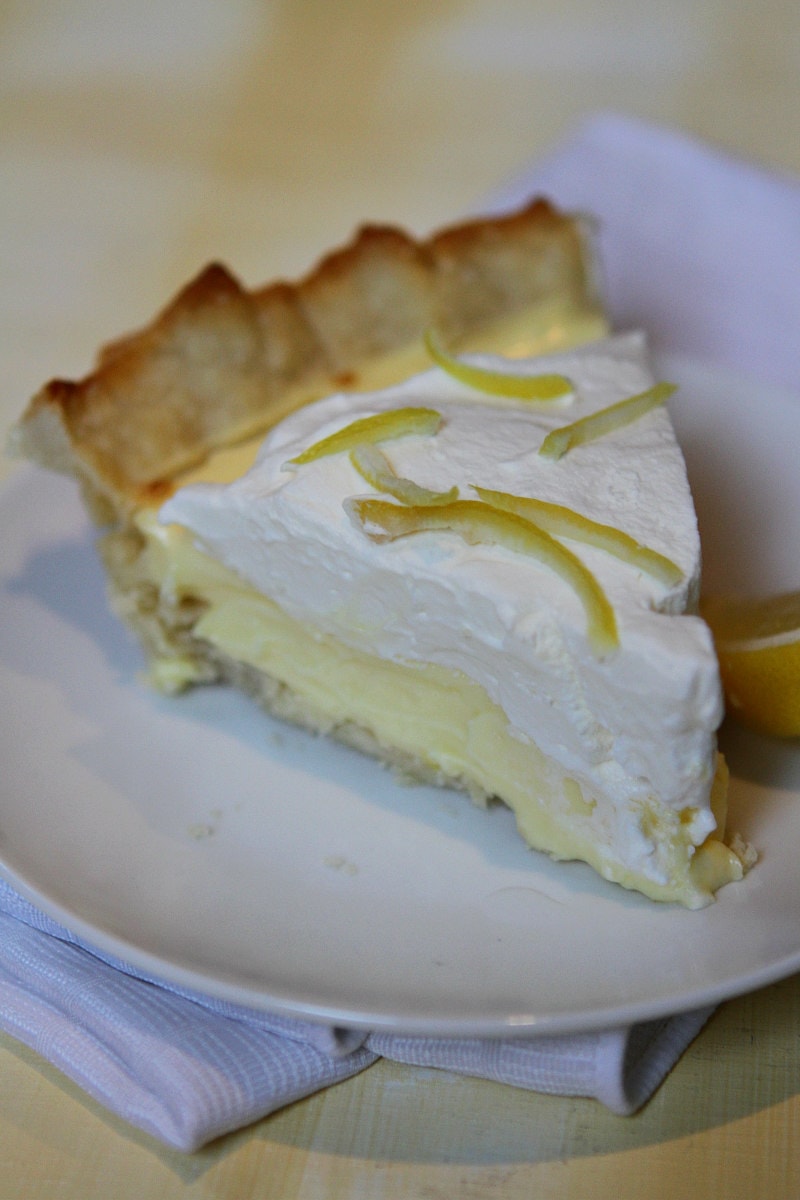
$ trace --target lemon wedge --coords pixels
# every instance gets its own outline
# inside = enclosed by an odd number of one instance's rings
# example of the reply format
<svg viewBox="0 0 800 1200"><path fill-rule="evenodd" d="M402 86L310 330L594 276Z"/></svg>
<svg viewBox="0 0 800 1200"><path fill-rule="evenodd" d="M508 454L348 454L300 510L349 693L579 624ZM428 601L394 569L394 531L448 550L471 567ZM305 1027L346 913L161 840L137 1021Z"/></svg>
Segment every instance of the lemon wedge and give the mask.
<svg viewBox="0 0 800 1200"><path fill-rule="evenodd" d="M450 503L458 498L458 488L454 486L446 492L438 492L421 486L409 479L397 475L389 461L376 445L362 445L351 451L350 460L357 471L371 486L409 505L437 505Z"/></svg>
<svg viewBox="0 0 800 1200"><path fill-rule="evenodd" d="M470 387L490 395L527 400L546 401L560 399L574 391L573 383L564 376L556 374L541 374L531 375L514 372L498 371L477 366L445 351L433 332L429 330L425 336L425 345L433 361L448 374Z"/></svg>
<svg viewBox="0 0 800 1200"><path fill-rule="evenodd" d="M634 422L654 408L664 403L676 390L676 385L661 382L643 392L600 410L574 422L551 431L545 438L538 453L547 458L558 460L574 447L604 436L613 431Z"/></svg>
<svg viewBox="0 0 800 1200"><path fill-rule="evenodd" d="M441 423L441 414L434 409L421 407L405 407L385 411L368 417L357 419L333 434L318 441L289 461L288 465L301 465L329 455L351 450L361 444L374 443L414 434L431 435L437 431Z"/></svg>
<svg viewBox="0 0 800 1200"><path fill-rule="evenodd" d="M800 590L758 598L727 596L714 596L702 599L701 613L710 626L714 636L728 708L745 723L765 733L781 737L800 737Z"/></svg>
<svg viewBox="0 0 800 1200"><path fill-rule="evenodd" d="M554 535L597 547L649 575L667 586L676 586L683 577L683 572L672 560L645 546L615 527L597 522L568 507L537 499L500 492L474 485L474 490L481 499L497 508L516 513L533 521L541 528Z"/></svg>
<svg viewBox="0 0 800 1200"><path fill-rule="evenodd" d="M420 532L447 530L454 532L471 544L487 544L500 545L515 552L534 557L559 575L573 590L584 608L589 643L596 656L602 658L617 648L619 643L615 615L605 594L593 575L575 555L534 523L514 513L498 509L480 501L460 500L447 505L406 507L378 499L356 498L344 502L347 512L372 540L381 542Z"/></svg>

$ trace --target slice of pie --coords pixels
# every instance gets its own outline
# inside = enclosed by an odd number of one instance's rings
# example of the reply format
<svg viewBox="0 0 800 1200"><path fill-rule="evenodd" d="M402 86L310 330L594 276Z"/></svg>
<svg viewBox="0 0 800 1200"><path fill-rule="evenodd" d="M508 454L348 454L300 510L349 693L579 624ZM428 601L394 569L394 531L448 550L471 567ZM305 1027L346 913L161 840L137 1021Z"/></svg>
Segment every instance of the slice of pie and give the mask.
<svg viewBox="0 0 800 1200"><path fill-rule="evenodd" d="M414 777L462 787L482 802L495 797L511 806L527 843L556 857L584 859L607 878L656 898L699 908L724 883L741 877L749 855L724 841L726 783L714 736L723 708L710 633L696 615L700 544L683 462L638 334L606 339L583 224L539 202L512 217L464 225L419 244L392 230L369 230L301 282L246 294L219 267L208 270L148 329L105 350L95 373L80 384L53 383L35 398L15 434L18 449L50 465L77 474L96 517L110 526L101 543L116 607L142 636L157 684L168 689L220 679L245 688L274 713L345 740Z"/></svg>

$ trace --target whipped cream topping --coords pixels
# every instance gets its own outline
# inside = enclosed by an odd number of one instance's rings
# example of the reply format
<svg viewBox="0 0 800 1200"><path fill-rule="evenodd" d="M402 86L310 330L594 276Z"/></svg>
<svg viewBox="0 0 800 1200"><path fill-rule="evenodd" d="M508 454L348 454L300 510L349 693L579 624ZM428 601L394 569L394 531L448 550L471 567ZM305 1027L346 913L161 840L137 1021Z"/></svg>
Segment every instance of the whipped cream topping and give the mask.
<svg viewBox="0 0 800 1200"><path fill-rule="evenodd" d="M708 803L722 703L716 658L707 626L691 612L698 594L700 555L698 530L682 456L664 407L553 462L537 453L547 432L648 388L654 383L643 335L628 333L562 354L512 362L475 354L470 360L492 369L565 374L574 383L574 393L560 401L543 403L491 398L436 368L376 394L338 394L298 410L268 434L253 469L230 485L198 484L182 488L161 508L160 521L185 526L199 546L293 616L357 648L393 661L434 663L458 670L482 685L522 740L530 738L591 793L625 806L654 799L676 809L695 808L690 830L697 844L715 827ZM435 436L409 435L381 446L396 473L438 492L457 486L463 499L475 498L471 484L552 501L619 529L676 562L683 572L681 583L669 588L598 548L565 542L594 574L615 610L620 648L599 660L587 643L585 613L571 588L537 559L497 546L468 544L453 531L424 532L378 545L349 519L345 501L372 493L344 452L294 466L289 461L313 443L360 418L408 405L433 407L443 416Z"/></svg>

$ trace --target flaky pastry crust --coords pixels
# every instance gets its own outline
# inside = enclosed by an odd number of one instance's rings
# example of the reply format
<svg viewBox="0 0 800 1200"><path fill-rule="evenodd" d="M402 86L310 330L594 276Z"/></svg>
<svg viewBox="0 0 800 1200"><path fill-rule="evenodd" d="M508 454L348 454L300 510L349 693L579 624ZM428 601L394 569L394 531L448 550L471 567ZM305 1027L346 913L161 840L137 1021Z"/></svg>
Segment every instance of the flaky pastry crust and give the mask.
<svg viewBox="0 0 800 1200"><path fill-rule="evenodd" d="M510 215L464 222L421 241L389 226L364 226L349 245L326 256L305 278L247 291L223 265L210 264L146 327L103 348L93 371L80 381L52 380L35 397L11 434L10 450L53 469L77 476L97 520L108 523L166 492L172 479L219 448L262 432L292 409L335 390L357 385L361 365L413 343L431 326L453 343L488 323L555 296L585 311L600 311L582 220L560 213L541 198Z"/></svg>

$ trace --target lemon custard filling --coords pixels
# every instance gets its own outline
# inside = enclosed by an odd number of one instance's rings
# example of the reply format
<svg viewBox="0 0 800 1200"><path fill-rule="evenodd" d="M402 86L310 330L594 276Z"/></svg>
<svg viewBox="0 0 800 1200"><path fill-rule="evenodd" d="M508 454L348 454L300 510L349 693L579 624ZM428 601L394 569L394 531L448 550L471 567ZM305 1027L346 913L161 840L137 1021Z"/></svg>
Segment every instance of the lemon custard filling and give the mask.
<svg viewBox="0 0 800 1200"><path fill-rule="evenodd" d="M700 546L685 471L665 412L653 413L552 463L537 453L550 430L652 386L642 338L630 335L553 357L547 368L576 380L571 410L477 395L474 388L439 368L377 393L334 396L300 410L268 436L251 471L227 485L204 482L184 485L160 512L140 511L136 522L148 541L149 569L173 605L196 594L204 599L191 636L213 646L221 661L242 663L271 679L282 696L270 706L319 729L333 731L422 776L460 785L477 797L499 797L513 809L523 838L556 857L584 859L604 876L655 898L700 907L724 883L741 877L744 863L724 842L724 786L717 762L715 732L721 713L718 671L707 628L692 612L697 594ZM479 498L481 489L491 495L536 494L593 527L617 528L627 550L581 541L574 528L544 536L577 562L606 602L615 634L593 645L592 618L600 602L527 546L473 532L477 510L502 529L525 520ZM374 479L405 478L437 499L414 506L375 490L353 459L352 431L368 430L387 464ZM412 409L434 411L440 419L384 440L375 434ZM192 678L192 654L157 665L163 683L176 686ZM403 527L392 538L369 536L377 504ZM647 572L627 544L661 569ZM452 490L467 498L439 503ZM541 372L541 359L523 368Z"/></svg>
<svg viewBox="0 0 800 1200"><path fill-rule="evenodd" d="M531 846L545 847L552 856L586 861L604 877L658 900L701 905L723 884L742 875L741 861L723 842L709 836L697 851L689 821L674 814L657 815L650 806L633 803L625 817L639 826L649 826L660 842L658 878L624 868L608 849L608 817L578 782L566 775L529 739L521 738L483 688L460 672L433 664L395 662L361 651L294 618L227 568L195 547L176 526L159 524L152 511L139 518L148 535L148 567L152 578L159 578L165 594L175 597L202 594L205 607L192 634L216 649L225 673L225 664L242 664L273 685L268 704L277 715L338 737L361 750L389 759L403 774L430 782L460 786L481 804L499 795L514 811L521 834ZM176 690L195 680L196 662L169 656L154 663L155 682L166 690ZM725 822L724 765L720 764L720 781L715 798L715 818L721 827Z"/></svg>

